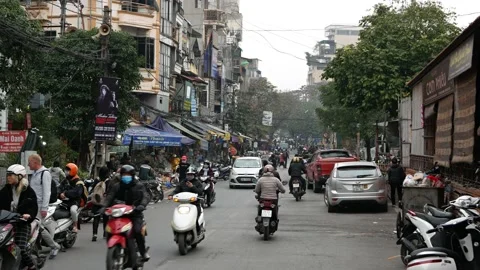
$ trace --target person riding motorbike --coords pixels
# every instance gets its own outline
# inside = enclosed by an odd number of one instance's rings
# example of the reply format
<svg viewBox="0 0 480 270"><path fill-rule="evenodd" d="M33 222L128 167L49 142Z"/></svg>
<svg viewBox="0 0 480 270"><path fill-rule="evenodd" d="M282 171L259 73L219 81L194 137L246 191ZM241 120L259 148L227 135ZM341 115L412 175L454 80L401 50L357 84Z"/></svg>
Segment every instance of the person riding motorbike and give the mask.
<svg viewBox="0 0 480 270"><path fill-rule="evenodd" d="M303 192L305 192L306 182L302 175L307 173L306 167L303 161L298 157L294 157L291 162L289 167L288 172L291 177L289 183L289 189L291 194L292 192L293 186L292 179L296 178L300 178L299 179L301 183L301 188Z"/></svg>
<svg viewBox="0 0 480 270"><path fill-rule="evenodd" d="M73 232L77 233L78 229L78 210L82 196L85 190L85 186L77 174L78 172L78 167L73 163L68 163L65 168L66 180L68 181L63 181L61 187L62 193L58 196L65 204L69 206L71 216L73 223Z"/></svg>
<svg viewBox="0 0 480 270"><path fill-rule="evenodd" d="M149 160L145 160L143 164L140 167L139 172L139 176L140 180L145 181L155 179L155 174L153 169L150 165L150 161Z"/></svg>
<svg viewBox="0 0 480 270"><path fill-rule="evenodd" d="M211 165L209 161L205 161L202 168L199 172L199 176L208 176L213 178L214 177L214 173L212 167L211 169Z"/></svg>
<svg viewBox="0 0 480 270"><path fill-rule="evenodd" d="M179 183L176 187L172 194L168 196L168 200L172 200L173 196L173 195L184 192L189 192L198 194L198 196L201 196L203 192L203 186L201 182L201 181L196 178L196 174L194 168L190 167L186 172L186 178ZM196 206L197 210L197 231L201 230L200 229L198 223L198 218L200 217L201 211L200 203L198 200L194 205Z"/></svg>
<svg viewBox="0 0 480 270"><path fill-rule="evenodd" d="M38 211L37 197L34 190L29 185L25 167L19 164L14 164L7 168L7 183L0 191L0 210L4 210L14 212L20 214L22 219L27 222L18 222L14 224L15 228L15 242L20 249L22 264L27 267L27 270L37 269L32 257L30 253L27 249L28 242L31 232L31 224L37 215Z"/></svg>
<svg viewBox="0 0 480 270"><path fill-rule="evenodd" d="M179 175L179 180L184 180L186 177L186 173L189 168L190 168L190 164L187 161L187 155L186 157L185 155L181 157L181 162L176 171Z"/></svg>
<svg viewBox="0 0 480 270"><path fill-rule="evenodd" d="M274 168L275 170L277 167L278 162L277 157L274 153L272 153L268 161L271 163L272 163L272 165Z"/></svg>
<svg viewBox="0 0 480 270"><path fill-rule="evenodd" d="M105 207L109 207L115 204L116 200L125 202L126 205L130 205L134 207L134 212L128 217L131 219L133 226L134 236L136 240L138 249L144 262L148 261L151 256L147 253L145 236L143 235L142 230L145 222L143 212L146 208L150 200L148 193L144 185L135 179L135 168L130 165L123 165L120 170L121 181L117 183L112 183L108 188L108 193L105 202Z"/></svg>
<svg viewBox="0 0 480 270"><path fill-rule="evenodd" d="M264 171L264 167L267 165L269 165L269 162L266 160L262 160L262 167L259 171L258 176L259 174L259 178L263 175ZM273 175L277 178L283 183L281 179L280 174L274 169Z"/></svg>
<svg viewBox="0 0 480 270"><path fill-rule="evenodd" d="M266 200L272 200L274 204L278 205L278 195L277 191L282 192L280 193L285 193L285 189L283 185L279 179L273 175L275 170L272 165L266 165L263 169L263 174L258 181L254 190L258 195L259 200L265 199ZM275 210L275 217L279 218L278 217L278 206ZM262 208L258 207L258 216L262 215L261 214L261 209Z"/></svg>

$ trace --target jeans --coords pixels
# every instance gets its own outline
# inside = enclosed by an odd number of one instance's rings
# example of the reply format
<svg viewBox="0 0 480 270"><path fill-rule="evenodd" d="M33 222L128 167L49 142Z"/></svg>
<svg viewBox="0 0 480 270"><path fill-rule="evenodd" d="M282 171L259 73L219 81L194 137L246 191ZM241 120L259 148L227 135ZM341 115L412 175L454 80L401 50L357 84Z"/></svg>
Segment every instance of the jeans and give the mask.
<svg viewBox="0 0 480 270"><path fill-rule="evenodd" d="M292 191L293 189L293 185L292 181L294 178L298 178L300 181L302 190L304 190L305 192L306 180L301 176L292 176L289 182L289 190Z"/></svg>
<svg viewBox="0 0 480 270"><path fill-rule="evenodd" d="M71 217L73 222L78 222L78 207L77 205L74 205L70 206L70 211Z"/></svg>
<svg viewBox="0 0 480 270"><path fill-rule="evenodd" d="M134 236L137 243L138 249L141 255L145 255L146 251L146 242L145 238L142 234L142 229L145 223L143 215L136 215L131 217L132 222L133 224Z"/></svg>
<svg viewBox="0 0 480 270"><path fill-rule="evenodd" d="M98 229L101 219L103 222L103 231L105 236L105 228L108 221L108 216L103 213L98 213L98 211L102 208L100 207L96 207L91 211L94 211L95 215L93 219L93 225L92 227L93 231L93 235L97 235L98 233Z"/></svg>
<svg viewBox="0 0 480 270"><path fill-rule="evenodd" d="M37 219L39 219L39 222L42 229L41 232L41 236L47 245L49 247L53 249L58 249L61 247L54 241L55 227L55 222L46 222L44 218L42 218L40 210L37 215Z"/></svg>

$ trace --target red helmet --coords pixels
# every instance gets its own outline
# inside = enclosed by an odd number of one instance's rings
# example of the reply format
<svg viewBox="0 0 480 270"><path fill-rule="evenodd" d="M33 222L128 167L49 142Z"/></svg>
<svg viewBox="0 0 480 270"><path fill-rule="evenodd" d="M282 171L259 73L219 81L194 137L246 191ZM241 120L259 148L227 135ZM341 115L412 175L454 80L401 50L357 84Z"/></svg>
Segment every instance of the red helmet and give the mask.
<svg viewBox="0 0 480 270"><path fill-rule="evenodd" d="M182 162L183 161L187 161L187 155L186 157L185 155L181 157Z"/></svg>

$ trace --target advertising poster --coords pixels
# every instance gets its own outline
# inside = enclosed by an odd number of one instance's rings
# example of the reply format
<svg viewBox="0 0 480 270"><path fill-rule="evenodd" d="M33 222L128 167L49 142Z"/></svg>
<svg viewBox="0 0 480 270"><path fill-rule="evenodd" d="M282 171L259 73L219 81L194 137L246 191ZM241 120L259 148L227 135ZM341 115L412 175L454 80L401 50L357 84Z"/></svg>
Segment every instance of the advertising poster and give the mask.
<svg viewBox="0 0 480 270"><path fill-rule="evenodd" d="M96 107L95 132L94 133L95 140L100 141L112 141L116 140L116 125L118 110L119 107L117 94L119 89L119 78L101 77L98 83L98 93Z"/></svg>

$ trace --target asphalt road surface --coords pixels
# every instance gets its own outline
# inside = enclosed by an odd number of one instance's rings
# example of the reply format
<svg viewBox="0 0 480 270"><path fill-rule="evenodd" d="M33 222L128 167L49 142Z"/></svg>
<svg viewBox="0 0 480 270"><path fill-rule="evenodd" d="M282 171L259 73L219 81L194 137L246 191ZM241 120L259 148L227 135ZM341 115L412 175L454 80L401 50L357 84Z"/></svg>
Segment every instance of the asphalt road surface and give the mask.
<svg viewBox="0 0 480 270"><path fill-rule="evenodd" d="M265 242L254 229L254 220L257 202L251 189L228 189L228 183L222 181L217 184L217 200L210 209L204 209L207 225L207 237L195 250L191 250L186 256L180 256L173 238L170 222L176 204L165 200L155 205L150 205L146 213L149 234L147 240L152 258L145 266L145 270L182 269L208 270L263 269L295 269L348 270L352 269L365 270L377 269L388 270L405 269L398 256L399 252L394 233L395 213L390 207L388 214L373 212L369 209L358 209L332 214L328 213L323 201L323 194L314 194L310 189L299 203L288 192L281 197L279 214L280 220L279 229L269 242ZM96 270L105 268L106 245L104 241L91 242L91 224L83 224L77 241L74 247L65 253L60 253L56 259L48 261L45 270ZM280 169L281 176L287 178L286 169Z"/></svg>

